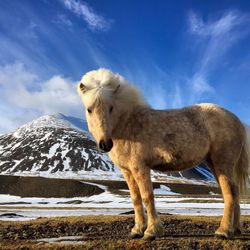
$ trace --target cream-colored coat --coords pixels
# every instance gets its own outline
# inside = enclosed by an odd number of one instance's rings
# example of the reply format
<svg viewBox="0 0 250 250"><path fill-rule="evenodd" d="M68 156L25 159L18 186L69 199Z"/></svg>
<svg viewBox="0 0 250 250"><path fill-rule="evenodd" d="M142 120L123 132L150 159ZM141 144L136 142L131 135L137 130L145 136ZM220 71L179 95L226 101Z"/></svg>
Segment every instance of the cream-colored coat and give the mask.
<svg viewBox="0 0 250 250"><path fill-rule="evenodd" d="M158 217L155 209L152 184L150 177L150 170L169 171L179 171L193 167L202 162L206 163L214 174L221 188L225 204L224 214L220 226L216 232L216 234L227 238L240 232L240 222L239 189L243 190L249 177L249 159L245 128L237 117L227 110L212 104L200 104L176 110L154 110L147 105L137 89L131 85L121 76L104 69L88 72L83 78L78 86L78 91L86 108L86 116L90 131L98 143L104 146L115 165L120 167L129 187L135 211L135 225L131 233L132 237L143 237L147 239L163 234L163 227ZM146 208L148 217L147 225L144 214L143 202Z"/></svg>

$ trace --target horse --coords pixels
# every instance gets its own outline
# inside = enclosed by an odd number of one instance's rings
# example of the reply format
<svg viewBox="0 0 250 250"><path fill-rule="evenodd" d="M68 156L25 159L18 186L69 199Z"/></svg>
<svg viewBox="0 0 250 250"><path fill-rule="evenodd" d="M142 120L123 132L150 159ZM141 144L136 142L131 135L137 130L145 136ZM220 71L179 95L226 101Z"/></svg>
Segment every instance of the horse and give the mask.
<svg viewBox="0 0 250 250"><path fill-rule="evenodd" d="M104 68L100 68L86 73L77 86L77 91L86 109L86 117L89 130L95 139L100 150L107 152L114 164L119 167L128 185L134 209L135 224L131 231L130 238L141 238L151 240L164 235L164 228L156 210L154 199L153 188L150 174L151 170L164 171L181 171L195 166L201 163L205 163L214 175L221 189L224 202L224 212L219 227L215 232L215 236L227 239L241 233L239 193L247 189L247 184L249 180L249 145L245 125L231 112L214 104L197 104L179 109L159 110L152 109L147 103L137 88L120 75ZM144 207L147 213L146 219Z"/></svg>

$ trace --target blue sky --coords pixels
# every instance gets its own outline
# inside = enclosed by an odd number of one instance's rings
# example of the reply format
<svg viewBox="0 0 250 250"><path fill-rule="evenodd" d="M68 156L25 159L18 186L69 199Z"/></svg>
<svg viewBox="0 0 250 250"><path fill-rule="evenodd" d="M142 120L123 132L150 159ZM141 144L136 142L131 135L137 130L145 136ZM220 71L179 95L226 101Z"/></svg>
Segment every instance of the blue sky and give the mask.
<svg viewBox="0 0 250 250"><path fill-rule="evenodd" d="M83 118L83 108L75 90L75 85L85 72L101 67L105 67L119 73L139 87L152 107L161 109L170 108L177 108L196 103L207 102L216 103L234 112L245 122L250 124L250 114L250 1L209 1L119 0L90 0L86 1L78 0L13 0L0 2L0 133L8 132L41 115L59 112Z"/></svg>

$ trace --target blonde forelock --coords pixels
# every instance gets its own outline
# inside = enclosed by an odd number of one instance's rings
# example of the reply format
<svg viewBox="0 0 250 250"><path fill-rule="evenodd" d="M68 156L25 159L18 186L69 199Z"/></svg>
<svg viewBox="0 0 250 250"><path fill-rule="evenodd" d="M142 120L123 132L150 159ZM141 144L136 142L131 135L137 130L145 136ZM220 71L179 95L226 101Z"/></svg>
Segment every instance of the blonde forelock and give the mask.
<svg viewBox="0 0 250 250"><path fill-rule="evenodd" d="M144 99L136 87L128 83L123 77L118 74L115 74L109 70L101 68L97 70L91 71L87 73L82 77L81 82L85 86L86 90L84 93L78 86L78 92L82 99L85 106L88 107L95 104L97 102L109 100L111 101L112 97L114 97L116 101L121 103L124 105L147 105Z"/></svg>

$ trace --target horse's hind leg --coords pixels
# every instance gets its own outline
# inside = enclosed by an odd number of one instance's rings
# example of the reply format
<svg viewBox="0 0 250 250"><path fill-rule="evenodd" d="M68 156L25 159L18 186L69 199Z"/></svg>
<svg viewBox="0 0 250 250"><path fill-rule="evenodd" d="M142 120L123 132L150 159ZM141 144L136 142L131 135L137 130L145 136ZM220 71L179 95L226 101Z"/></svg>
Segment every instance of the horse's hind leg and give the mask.
<svg viewBox="0 0 250 250"><path fill-rule="evenodd" d="M213 169L212 169L219 184L221 189L224 201L224 211L222 219L219 227L216 231L215 234L220 237L226 238L230 238L233 234L235 230L234 229L235 220L239 221L239 216L237 194L236 186L233 183L232 173L233 167L232 168L230 172L230 170L229 165L219 164L221 165L214 165L213 163Z"/></svg>
<svg viewBox="0 0 250 250"><path fill-rule="evenodd" d="M135 224L131 231L131 238L138 238L143 237L144 233L144 232L146 229L145 216L142 201L139 189L137 184L132 174L129 170L126 170L122 169L122 172L125 179L129 188L131 197L133 203L135 215Z"/></svg>
<svg viewBox="0 0 250 250"><path fill-rule="evenodd" d="M222 193L224 201L224 211L220 226L215 233L216 235L221 236L226 238L230 238L232 235L234 231L233 227L234 217L234 198L233 185L231 179L227 175L223 174L219 174L218 178Z"/></svg>
<svg viewBox="0 0 250 250"><path fill-rule="evenodd" d="M235 235L240 234L241 234L240 216L240 208L239 191L239 187L236 185L235 184L233 188L234 196L234 221L233 225L234 233Z"/></svg>
<svg viewBox="0 0 250 250"><path fill-rule="evenodd" d="M151 180L150 171L150 169L146 167L145 168L141 167L142 168L135 168L131 169L133 176L136 181L139 188L142 199L147 211L147 219L148 219L146 232L145 230L143 239L147 240L151 240L157 236L162 236L164 232L164 228L158 216L155 208L154 199L153 188Z"/></svg>

